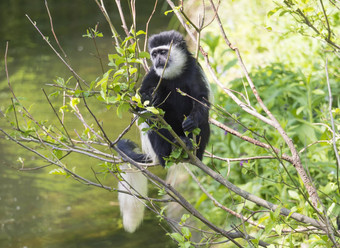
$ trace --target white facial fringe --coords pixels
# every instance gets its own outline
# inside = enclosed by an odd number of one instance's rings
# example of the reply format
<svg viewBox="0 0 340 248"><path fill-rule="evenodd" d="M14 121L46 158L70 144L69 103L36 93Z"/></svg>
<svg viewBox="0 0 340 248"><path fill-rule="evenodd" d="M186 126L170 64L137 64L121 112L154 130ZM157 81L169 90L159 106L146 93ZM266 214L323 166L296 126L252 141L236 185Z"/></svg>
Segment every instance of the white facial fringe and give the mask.
<svg viewBox="0 0 340 248"><path fill-rule="evenodd" d="M183 70L185 69L185 65L187 61L187 55L180 48L176 46L172 46L171 49L169 59L166 68L154 68L156 73L159 77L162 77L162 73L164 79L172 79L182 74ZM152 53L153 50L158 49L170 49L170 45L166 45L168 46L161 46L153 48L150 53Z"/></svg>

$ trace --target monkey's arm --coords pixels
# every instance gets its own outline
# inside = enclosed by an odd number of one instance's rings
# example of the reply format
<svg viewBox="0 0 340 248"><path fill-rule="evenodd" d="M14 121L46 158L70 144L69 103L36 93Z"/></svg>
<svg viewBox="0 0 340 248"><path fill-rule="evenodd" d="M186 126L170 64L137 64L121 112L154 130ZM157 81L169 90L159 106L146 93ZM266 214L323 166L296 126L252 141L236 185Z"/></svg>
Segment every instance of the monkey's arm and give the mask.
<svg viewBox="0 0 340 248"><path fill-rule="evenodd" d="M184 131L189 131L189 132L196 128L200 126L200 124L208 121L209 112L208 103L203 98L201 99L196 99L205 104L205 105L195 101L193 103L193 108L189 116L183 121L182 126Z"/></svg>
<svg viewBox="0 0 340 248"><path fill-rule="evenodd" d="M190 90L189 95L196 100L192 100L193 106L191 112L183 122L182 125L184 131L191 131L196 128L208 123L209 113L209 109L210 105L208 101L209 90L204 73L199 64L197 64L198 66L197 70L194 71L198 72L193 77L191 82L196 82L190 84Z"/></svg>

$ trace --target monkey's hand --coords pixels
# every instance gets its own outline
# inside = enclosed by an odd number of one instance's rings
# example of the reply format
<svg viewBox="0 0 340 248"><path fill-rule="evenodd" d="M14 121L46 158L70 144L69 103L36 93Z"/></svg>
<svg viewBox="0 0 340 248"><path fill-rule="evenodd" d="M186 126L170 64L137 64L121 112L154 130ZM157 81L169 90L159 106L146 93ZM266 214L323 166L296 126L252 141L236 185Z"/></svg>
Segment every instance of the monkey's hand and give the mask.
<svg viewBox="0 0 340 248"><path fill-rule="evenodd" d="M152 97L145 93L141 93L143 94L140 94L140 103L138 103L138 99L131 104L132 110L132 112L136 114L140 114L144 112L146 107L152 105L150 104L151 98ZM139 104L141 103L142 105Z"/></svg>
<svg viewBox="0 0 340 248"><path fill-rule="evenodd" d="M194 129L198 127L198 124L193 117L189 115L183 122L182 125L182 127L184 131L188 131L190 132L194 130Z"/></svg>
<svg viewBox="0 0 340 248"><path fill-rule="evenodd" d="M144 105L147 106L151 105L152 101L152 96L146 93L142 93L141 95L141 99Z"/></svg>
<svg viewBox="0 0 340 248"><path fill-rule="evenodd" d="M194 150L192 149L194 148L192 143L190 139L189 138L184 136L180 136L180 138L184 143L186 147L190 150ZM178 145L179 145L177 141L175 140L174 139L174 143Z"/></svg>

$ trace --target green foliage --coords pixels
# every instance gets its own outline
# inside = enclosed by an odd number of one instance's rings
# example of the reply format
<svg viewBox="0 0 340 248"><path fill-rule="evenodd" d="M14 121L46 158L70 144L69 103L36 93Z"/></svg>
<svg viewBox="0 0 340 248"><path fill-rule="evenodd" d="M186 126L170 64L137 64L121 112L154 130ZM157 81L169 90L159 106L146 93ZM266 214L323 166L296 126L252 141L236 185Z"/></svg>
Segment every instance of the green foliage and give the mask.
<svg viewBox="0 0 340 248"><path fill-rule="evenodd" d="M49 174L54 175L65 175L63 176L67 175L66 171L60 168L56 168L58 169L54 169L49 172Z"/></svg>
<svg viewBox="0 0 340 248"><path fill-rule="evenodd" d="M336 163L331 142L332 134L330 130L329 101L325 69L325 57L327 57L333 101L332 112L335 119L336 131L340 128L337 112L339 105L339 76L338 69L340 65L338 58L339 50L332 43L339 33L339 13L332 4L324 1L330 29L327 28L327 21L319 2L305 1L280 1L271 6L271 1L261 2L261 6L255 2L239 1L233 5L220 3L224 14L220 16L228 37L232 44L239 49L246 66L249 70L251 78L264 103L279 121L299 151L302 161L318 191L332 224L339 213L339 200ZM294 212L317 218L315 211L309 204L305 188L295 169L290 163L277 159L263 159L228 162L208 159L204 161L237 186L264 199ZM299 224L291 218L278 215L279 212L260 212L261 208L227 191L212 179L206 177L198 171L199 181L220 203L237 212L247 216L252 212L254 221L265 228L258 229L224 212L213 204L203 193L195 191L195 186L189 189L191 198L195 199L195 206L213 222L222 225L245 225L247 233L255 237L254 242L263 240L271 244L283 244L289 247L299 247L301 243L312 244L316 247L328 247L331 243L328 237L321 235L288 234L283 231L289 227L300 228ZM221 82L235 93L237 97L263 115L267 116L258 103L250 88L246 78L242 76L237 58L220 37L216 27L207 30L201 41L208 54L212 67ZM290 155L290 151L277 131L245 112L224 92L215 85L211 85L214 98L214 107L211 116L222 123L246 136L278 148L281 154L285 153ZM208 150L215 155L225 158L244 158L273 155L273 151L258 147L213 126ZM312 27L302 19L304 14L311 21ZM241 17L235 9L244 9ZM331 36L328 40L328 30L331 30ZM268 5L266 11L262 4ZM267 17L261 15L265 10ZM337 140L338 149L340 144Z"/></svg>
<svg viewBox="0 0 340 248"><path fill-rule="evenodd" d="M90 28L86 30L86 34L83 35L83 37L91 38L95 38L99 37L99 38L103 37L103 34L101 32L97 31L97 26L94 28Z"/></svg>
<svg viewBox="0 0 340 248"><path fill-rule="evenodd" d="M332 135L329 129L324 127L329 125L329 119L327 95L327 87L324 76L316 71L307 78L300 70L294 71L284 64L275 63L264 67L252 70L251 77L266 105L287 131L299 150L311 145L301 156L307 165L311 176L322 194L320 196L332 220L339 214L339 198L336 177L336 164L331 144L327 142L310 145L321 140L330 140ZM257 160L231 164L230 180L243 189L269 201L283 206L295 212L313 216L314 210L307 202L301 191L297 187L303 187L294 167L283 160ZM289 154L289 150L285 145L275 129L264 129L261 121L240 110L238 106L222 92L218 91L215 95L215 105L219 106L218 110L213 114L219 121L247 136L257 139L274 147L279 147L282 153ZM273 154L270 151L257 147L238 138L213 127L210 143L215 155L228 158L249 157ZM258 238L263 239L272 235L274 229L277 235L281 236L283 228L287 228L284 221L276 212L255 214L255 220L266 227ZM250 90L246 91L247 84L245 78L232 80L233 89L243 94L254 108L263 114ZM210 185L215 198L222 202L227 201L224 190L209 180L205 183ZM227 163L215 160L208 163L223 175L227 175L228 167ZM196 198L201 209L207 210L211 214L211 204L206 203L204 198L197 193ZM255 212L259 207L246 201L245 207ZM292 235L290 243L297 244L301 238L297 235ZM338 96L337 89L333 83L333 96L335 100ZM242 199L233 195L234 204L241 203ZM218 221L215 214L209 215L212 220ZM233 217L229 217L228 223L234 223ZM235 210L242 211L242 204ZM290 226L297 225L290 219ZM318 240L319 246L323 242L322 238Z"/></svg>
<svg viewBox="0 0 340 248"><path fill-rule="evenodd" d="M327 11L337 7L331 2L325 1L320 1L320 5L315 4L315 2L307 0L290 0L288 1L283 1L277 2L277 7L271 10L267 13L267 17L272 17L273 15L277 15L280 17L286 14L288 14L295 19L295 31L291 30L292 32L296 32L307 36L311 36L322 39L326 41L330 47L337 49L339 52L339 46L332 42L337 33L340 22L340 16L338 11Z"/></svg>
<svg viewBox="0 0 340 248"><path fill-rule="evenodd" d="M182 226L180 230L182 232L180 233L175 232L173 233L167 233L167 235L168 235L177 242L179 248L192 248L194 247L190 241L190 240L192 236L190 229L187 227L183 226L187 220L190 216L191 215L185 214L183 216L182 214L180 225Z"/></svg>

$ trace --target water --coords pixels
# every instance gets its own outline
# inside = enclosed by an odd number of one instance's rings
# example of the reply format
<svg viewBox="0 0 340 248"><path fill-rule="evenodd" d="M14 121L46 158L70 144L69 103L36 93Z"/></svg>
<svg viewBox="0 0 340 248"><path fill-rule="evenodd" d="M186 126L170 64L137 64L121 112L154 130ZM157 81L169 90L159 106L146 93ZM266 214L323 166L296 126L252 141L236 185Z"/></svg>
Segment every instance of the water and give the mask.
<svg viewBox="0 0 340 248"><path fill-rule="evenodd" d="M56 167L22 172L17 170L21 165L17 158L23 159L25 168L29 168L46 165L24 149L4 139L1 134L0 141L0 247L13 248L29 248L122 247L172 247L173 243L166 236L158 221L151 213L147 213L142 227L134 234L129 234L123 231L116 194L102 189L87 186L65 176L49 175L48 172ZM41 38L24 15L27 14L34 20L42 31L52 40L49 21L43 1L36 0L32 1L6 0L0 2L0 58L0 107L4 111L11 101L4 70L4 61L5 41L9 40L8 66L12 86L17 96L23 97L22 101L26 107L30 107L36 119L53 121L55 118L42 92L43 87L49 94L53 90L46 85L58 76L68 79L70 73ZM77 72L89 82L101 75L101 69L98 59L93 56L95 49L91 40L82 37L88 27L94 27L99 21L99 30L104 33L104 38L98 39L97 43L105 64L107 64L106 54L113 50L109 31L104 19L94 1L88 0L60 1L49 1L49 6L53 19L55 31L63 48L68 55L70 63ZM96 105L92 109L104 124L105 129L112 139L129 123L129 115L122 120L116 118L114 110L107 110L104 106ZM98 169L97 161L74 155L66 161L68 168L75 168L77 173L95 181L91 168ZM139 29L143 29L146 21L153 8L154 0L150 1L137 1L138 18L137 22L143 24ZM157 32L162 29L166 29L170 18L162 15L161 7L157 12L150 26L150 31ZM108 1L107 7L114 23L120 23L118 13L115 8L114 1ZM115 178L107 177L102 183L114 188L116 184ZM71 119L66 120L71 130L81 124ZM137 139L138 131L134 128L127 137ZM4 119L0 119L0 128L8 128L8 124Z"/></svg>

